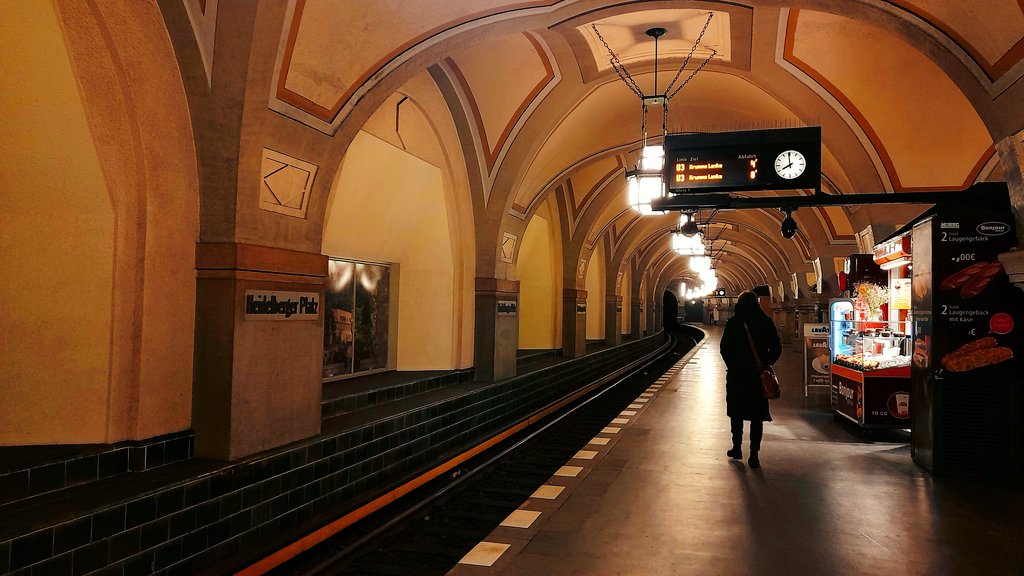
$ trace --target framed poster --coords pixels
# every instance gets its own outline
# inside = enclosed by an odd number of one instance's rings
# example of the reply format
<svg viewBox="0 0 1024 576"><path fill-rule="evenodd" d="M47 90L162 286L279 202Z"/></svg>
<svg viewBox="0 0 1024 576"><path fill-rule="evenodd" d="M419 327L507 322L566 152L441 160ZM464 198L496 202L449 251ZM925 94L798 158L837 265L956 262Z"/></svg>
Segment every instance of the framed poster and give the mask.
<svg viewBox="0 0 1024 576"><path fill-rule="evenodd" d="M324 300L324 345L322 378L331 379L359 373L387 368L389 356L390 292L391 273L389 264L358 262L331 258L328 263L328 276Z"/></svg>

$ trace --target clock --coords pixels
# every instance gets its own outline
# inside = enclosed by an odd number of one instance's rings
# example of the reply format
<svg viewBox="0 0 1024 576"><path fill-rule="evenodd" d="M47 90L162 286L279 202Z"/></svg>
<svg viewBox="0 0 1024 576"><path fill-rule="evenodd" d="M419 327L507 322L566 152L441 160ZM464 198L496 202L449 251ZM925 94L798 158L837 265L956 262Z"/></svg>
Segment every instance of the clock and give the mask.
<svg viewBox="0 0 1024 576"><path fill-rule="evenodd" d="M784 179L794 179L800 176L805 171L807 164L805 157L801 152L794 150L788 150L779 154L775 160L774 167L777 174Z"/></svg>

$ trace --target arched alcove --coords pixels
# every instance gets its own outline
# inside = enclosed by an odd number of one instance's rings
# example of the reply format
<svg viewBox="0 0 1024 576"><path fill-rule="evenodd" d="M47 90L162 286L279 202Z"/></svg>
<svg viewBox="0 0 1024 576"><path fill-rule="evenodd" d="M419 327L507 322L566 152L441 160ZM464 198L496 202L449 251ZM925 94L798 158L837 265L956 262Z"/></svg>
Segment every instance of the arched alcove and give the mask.
<svg viewBox="0 0 1024 576"><path fill-rule="evenodd" d="M441 169L393 145L361 131L351 144L333 188L327 211L322 250L328 257L395 264L391 271L398 274L397 307L397 340L391 340L397 347L397 370L453 369L453 351L455 327L453 246ZM396 303L392 292L392 311Z"/></svg>
<svg viewBox="0 0 1024 576"><path fill-rule="evenodd" d="M0 334L0 444L80 444L143 438L187 429L190 425L195 295L195 242L198 236L198 180L190 118L177 62L155 5L145 5L127 15L106 4L87 11L71 2L5 3L0 9L0 20L11 23L0 36L0 69L11 81L0 94L0 104L12 121L0 123L5 152L0 168L4 191L0 196L0 298L4 303Z"/></svg>
<svg viewBox="0 0 1024 576"><path fill-rule="evenodd" d="M101 442L105 440L114 260L115 214L69 59L53 7L48 3L5 3L4 18L34 23L19 35L0 35L0 49L5 55L0 66L4 77L23 79L0 92L0 107L17 113L22 121L0 123L0 134L6 150L0 170L5 189L0 206L0 262L5 280L0 283L4 312L0 330L3 352L0 370L4 402L0 404L0 421L4 421L0 443L59 442L65 439L58 423L73 420L78 428L77 442ZM53 306L38 307L40 295L44 290ZM57 156L63 156L59 170ZM15 8L21 15L9 14Z"/></svg>
<svg viewBox="0 0 1024 576"><path fill-rule="evenodd" d="M553 221L549 203L545 203L530 219L519 251L516 268L520 283L519 349L553 349L561 347L560 320L561 288L560 283L561 273L559 267L561 261L560 248L556 227L558 222Z"/></svg>

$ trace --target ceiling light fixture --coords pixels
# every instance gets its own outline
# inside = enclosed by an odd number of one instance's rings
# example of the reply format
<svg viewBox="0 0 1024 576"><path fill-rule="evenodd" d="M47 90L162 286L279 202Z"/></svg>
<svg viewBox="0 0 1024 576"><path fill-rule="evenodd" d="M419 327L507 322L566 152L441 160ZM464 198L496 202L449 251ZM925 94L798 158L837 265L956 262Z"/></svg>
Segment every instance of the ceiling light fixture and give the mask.
<svg viewBox="0 0 1024 576"><path fill-rule="evenodd" d="M696 221L696 214L681 213L679 224L677 228L671 230L672 234L672 249L681 255L691 256L704 255L706 251L703 234L700 230Z"/></svg>
<svg viewBox="0 0 1024 576"><path fill-rule="evenodd" d="M641 156L634 170L625 171L628 185L628 202L632 209L643 215L653 214L652 201L665 195L664 169L665 157L664 141L667 135L669 102L716 54L716 50L711 49L711 53L683 82L676 86L682 72L697 49L710 23L714 13L709 12L706 22L688 54L673 79L665 88L664 92L658 93L658 39L668 31L663 27L654 27L644 33L655 40L654 69L654 93L649 96L643 92L598 30L594 23L590 26L609 54L609 62L622 81L641 99L642 107L641 140ZM662 110L661 138L648 141L647 125L648 107L659 105Z"/></svg>
<svg viewBox="0 0 1024 576"><path fill-rule="evenodd" d="M680 219L680 232L686 236L691 237L699 233L699 230L695 214L691 215L683 212Z"/></svg>

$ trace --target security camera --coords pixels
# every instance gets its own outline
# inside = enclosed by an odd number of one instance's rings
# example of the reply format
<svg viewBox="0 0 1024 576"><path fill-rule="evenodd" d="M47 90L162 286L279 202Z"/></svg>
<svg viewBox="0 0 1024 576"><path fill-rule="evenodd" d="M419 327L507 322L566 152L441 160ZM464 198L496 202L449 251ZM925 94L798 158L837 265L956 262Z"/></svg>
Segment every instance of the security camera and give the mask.
<svg viewBox="0 0 1024 576"><path fill-rule="evenodd" d="M798 225L792 217L792 209L786 209L785 211L787 215L781 225L781 233L784 238L791 239L796 233L798 229Z"/></svg>

